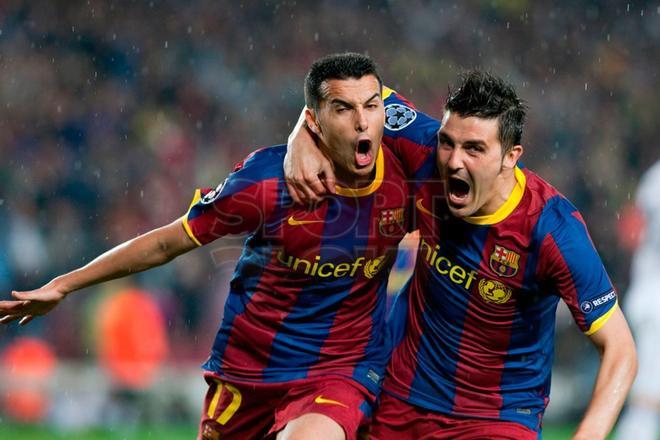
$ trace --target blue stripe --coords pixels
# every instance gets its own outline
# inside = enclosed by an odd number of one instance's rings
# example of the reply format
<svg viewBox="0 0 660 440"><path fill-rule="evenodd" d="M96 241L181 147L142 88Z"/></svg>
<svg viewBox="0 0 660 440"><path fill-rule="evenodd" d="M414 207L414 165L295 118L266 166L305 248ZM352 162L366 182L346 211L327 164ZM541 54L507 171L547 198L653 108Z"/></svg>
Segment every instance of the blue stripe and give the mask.
<svg viewBox="0 0 660 440"><path fill-rule="evenodd" d="M283 158L286 151L286 145L276 145L278 146L268 147L256 152L250 157L245 162L241 169L230 174L227 182L222 189L221 193L221 197L225 197L239 192L257 182L274 178L283 178Z"/></svg>
<svg viewBox="0 0 660 440"><path fill-rule="evenodd" d="M568 268L573 285L576 291L578 306L613 291L614 289L598 254L592 243L585 226L574 214L577 214L577 210L565 197L557 196L548 201L539 220L541 233L551 235ZM582 310L577 311L584 317L588 329L593 322L605 314L617 303L613 299L588 311Z"/></svg>
<svg viewBox="0 0 660 440"><path fill-rule="evenodd" d="M530 252L527 256L527 260L521 288L517 297L516 312L513 320L508 354L500 384L503 396L501 418L521 424L540 433L539 417L544 411L544 397L549 394L550 384L550 375L553 358L555 310L560 299L556 296L547 294L538 283L536 275L539 259L539 249L543 239L542 224L538 220L531 233ZM525 350L514 347L525 347Z"/></svg>
<svg viewBox="0 0 660 440"><path fill-rule="evenodd" d="M245 190L251 186L266 180L277 178L283 181L283 159L286 152L286 145L276 145L278 146L268 147L254 153L250 158L246 160L242 168L229 174L218 196L218 200L226 198ZM213 203L205 204L200 201L190 209L188 216L188 221L192 220L213 208Z"/></svg>
<svg viewBox="0 0 660 440"><path fill-rule="evenodd" d="M377 299L377 303L371 316L372 326L372 330L370 339L365 349L365 360L357 364L353 376L355 380L361 383L374 394L378 394L384 377L386 366L391 354L387 344L387 337L385 321L387 292L387 283L383 281L375 293ZM384 278L383 280L387 280L391 266L385 272L385 268L377 275Z"/></svg>
<svg viewBox="0 0 660 440"><path fill-rule="evenodd" d="M426 307L422 317L422 333L418 350L417 361L418 366L413 380L409 401L415 404L445 413L451 413L455 396L455 375L464 323L471 294L463 287L455 285L446 275L439 274L433 267L428 267L422 270L430 270L429 288L426 292ZM444 224L448 226L441 232L440 249L437 254L447 257L453 265L458 264L465 268L478 268L488 233L489 226L471 225L459 219L452 218ZM426 259L426 248L420 248L418 259ZM442 371L428 371L432 365L442 365ZM429 243L434 251L434 243ZM425 369L419 368L420 364L424 365Z"/></svg>
<svg viewBox="0 0 660 440"><path fill-rule="evenodd" d="M272 258L272 242L257 231L247 237L240 257L238 261L231 281L229 294L225 304L222 322L214 341L211 356L203 366L204 369L216 372L221 372L222 359L226 349L235 318L244 313L247 306L260 282L264 270ZM280 181L278 185L278 201L274 210L266 220L266 225L279 223L288 210L288 205L290 201L284 181Z"/></svg>
<svg viewBox="0 0 660 440"><path fill-rule="evenodd" d="M331 329L337 310L352 288L354 279L350 277L343 277L331 281L326 279L319 283L309 283L303 287L294 306L284 320L272 344L270 362L264 373L264 381L278 381L299 379L307 376L309 368L317 363L320 351ZM373 196L356 199L338 197L328 199L328 206L320 250L320 262L351 263L362 254L368 240L371 209Z"/></svg>

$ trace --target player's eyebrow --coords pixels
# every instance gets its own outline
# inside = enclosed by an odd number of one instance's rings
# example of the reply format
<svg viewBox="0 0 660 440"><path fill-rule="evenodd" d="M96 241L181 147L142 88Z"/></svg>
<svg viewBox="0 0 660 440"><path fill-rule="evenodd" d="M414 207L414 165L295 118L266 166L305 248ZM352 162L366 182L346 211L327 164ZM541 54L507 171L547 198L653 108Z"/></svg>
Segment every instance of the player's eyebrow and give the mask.
<svg viewBox="0 0 660 440"><path fill-rule="evenodd" d="M333 98L330 102L331 105L340 105L351 108L355 106L354 105L350 103L339 98ZM377 92L364 102L367 103L371 101L380 97L380 92Z"/></svg>
<svg viewBox="0 0 660 440"><path fill-rule="evenodd" d="M454 143L453 139L448 135L442 131L438 131L437 135L438 139L438 143L446 143L450 145L453 145Z"/></svg>
<svg viewBox="0 0 660 440"><path fill-rule="evenodd" d="M368 100L364 101L367 103L375 99L376 99L380 98L381 94L380 92L376 92L375 94L371 96Z"/></svg>
<svg viewBox="0 0 660 440"><path fill-rule="evenodd" d="M484 141L480 140L468 140L464 142L463 141L463 146L466 147L486 147L486 143Z"/></svg>

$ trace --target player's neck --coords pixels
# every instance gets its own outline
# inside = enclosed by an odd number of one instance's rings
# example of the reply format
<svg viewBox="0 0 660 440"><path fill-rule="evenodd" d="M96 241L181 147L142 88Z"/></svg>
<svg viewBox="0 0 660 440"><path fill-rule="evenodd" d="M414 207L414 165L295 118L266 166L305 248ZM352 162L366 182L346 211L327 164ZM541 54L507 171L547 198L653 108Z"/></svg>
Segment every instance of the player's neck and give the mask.
<svg viewBox="0 0 660 440"><path fill-rule="evenodd" d="M486 205L483 206L478 215L482 216L485 215L491 215L498 211L508 200L517 184L517 181L513 170L500 173L495 182L493 195Z"/></svg>
<svg viewBox="0 0 660 440"><path fill-rule="evenodd" d="M355 174L338 169L335 172L337 183L340 186L347 188L353 189L357 189L369 186L374 180L376 171L376 167L375 166L371 173L367 176L356 176Z"/></svg>

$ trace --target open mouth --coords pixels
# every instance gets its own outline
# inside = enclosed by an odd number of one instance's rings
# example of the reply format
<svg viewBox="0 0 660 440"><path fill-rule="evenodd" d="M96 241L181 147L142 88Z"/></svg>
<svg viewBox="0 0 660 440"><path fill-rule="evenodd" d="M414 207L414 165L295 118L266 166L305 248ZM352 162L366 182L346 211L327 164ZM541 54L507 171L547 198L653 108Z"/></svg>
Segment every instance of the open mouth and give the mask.
<svg viewBox="0 0 660 440"><path fill-rule="evenodd" d="M468 198L471 188L469 183L461 179L454 177L450 177L448 180L448 191L451 199L456 202L460 202L464 201Z"/></svg>
<svg viewBox="0 0 660 440"><path fill-rule="evenodd" d="M371 145L371 141L367 139L358 141L355 151L355 157L356 163L358 167L364 167L370 165L372 161Z"/></svg>

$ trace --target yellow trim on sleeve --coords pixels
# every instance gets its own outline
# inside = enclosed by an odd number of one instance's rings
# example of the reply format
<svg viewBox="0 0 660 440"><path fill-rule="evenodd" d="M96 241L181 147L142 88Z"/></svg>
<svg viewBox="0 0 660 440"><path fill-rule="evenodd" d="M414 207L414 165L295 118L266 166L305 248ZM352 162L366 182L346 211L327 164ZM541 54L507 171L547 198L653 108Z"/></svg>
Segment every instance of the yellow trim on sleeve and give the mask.
<svg viewBox="0 0 660 440"><path fill-rule="evenodd" d="M386 86L383 86L382 91L382 99L383 101L390 97L395 91L392 89Z"/></svg>
<svg viewBox="0 0 660 440"><path fill-rule="evenodd" d="M585 335L589 336L597 332L609 319L616 310L618 306L618 299L614 305L609 311L599 318L592 323L589 329L585 332Z"/></svg>
<svg viewBox="0 0 660 440"><path fill-rule="evenodd" d="M517 182L509 197L502 206L499 207L495 213L489 215L465 217L464 220L470 224L483 225L488 225L495 224L500 222L510 215L520 202L524 193L526 185L526 177L520 168L516 166L514 169L514 174Z"/></svg>
<svg viewBox="0 0 660 440"><path fill-rule="evenodd" d="M182 222L184 229L188 235L197 246L202 246L202 244L194 235L188 223L188 216L193 206L197 204L201 198L201 189L196 189L193 199L190 205L186 214L182 218Z"/></svg>
<svg viewBox="0 0 660 440"><path fill-rule="evenodd" d="M376 170L375 176L370 185L360 188L349 188L335 185L337 195L352 197L362 197L373 193L381 186L384 175L384 156L382 144L378 150L378 152L375 166Z"/></svg>

